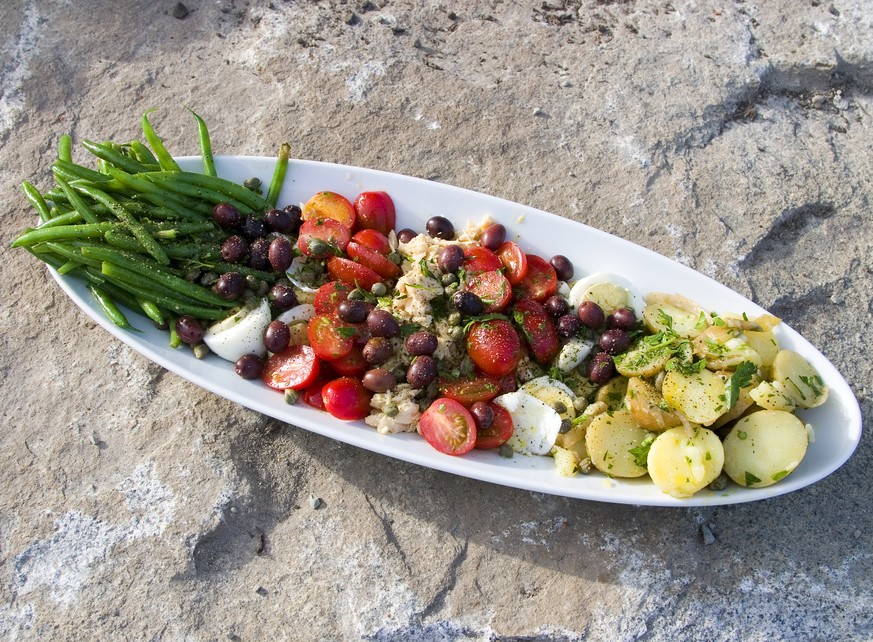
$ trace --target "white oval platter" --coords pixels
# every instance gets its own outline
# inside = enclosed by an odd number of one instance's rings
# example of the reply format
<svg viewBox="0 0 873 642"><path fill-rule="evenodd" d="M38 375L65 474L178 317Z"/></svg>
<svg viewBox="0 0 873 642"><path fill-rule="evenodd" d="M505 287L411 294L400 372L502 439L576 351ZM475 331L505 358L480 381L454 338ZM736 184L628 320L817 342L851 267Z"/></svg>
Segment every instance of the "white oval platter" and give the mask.
<svg viewBox="0 0 873 642"><path fill-rule="evenodd" d="M816 367L831 391L824 406L801 413L802 419L814 426L815 438L802 462L793 473L775 485L755 490L732 485L720 492L705 490L688 499L676 499L661 492L646 478L631 480L610 479L598 472L569 478L557 474L552 458L517 456L507 459L492 451L475 451L459 458L438 453L417 434L381 435L362 421L345 423L302 403L289 407L280 394L261 383L242 380L234 372L232 365L212 355L200 361L189 351L169 348L167 334L158 330L144 317L133 312L127 316L142 333L124 332L105 317L80 281L51 273L73 301L106 330L144 356L193 383L227 399L291 425L393 458L473 479L535 492L588 500L635 505L687 507L733 504L761 500L804 488L837 470L852 455L861 437L860 408L848 384L832 364L804 338L783 323L777 330L781 346L801 353ZM596 272L611 272L628 278L642 293L657 291L682 293L711 311L762 314L764 310L739 294L688 267L625 240L567 219L491 196L421 179L368 169L319 162L291 160L279 204L302 203L317 191L334 191L352 199L365 190L383 190L389 192L397 207L397 227L423 230L425 221L433 215L445 215L460 229L470 220L479 221L486 215L504 224L525 251L547 257L562 253L573 261L576 278ZM239 182L255 175L268 185L276 162L273 158L232 156L215 158L218 175ZM199 157L184 157L177 160L185 171L202 171Z"/></svg>

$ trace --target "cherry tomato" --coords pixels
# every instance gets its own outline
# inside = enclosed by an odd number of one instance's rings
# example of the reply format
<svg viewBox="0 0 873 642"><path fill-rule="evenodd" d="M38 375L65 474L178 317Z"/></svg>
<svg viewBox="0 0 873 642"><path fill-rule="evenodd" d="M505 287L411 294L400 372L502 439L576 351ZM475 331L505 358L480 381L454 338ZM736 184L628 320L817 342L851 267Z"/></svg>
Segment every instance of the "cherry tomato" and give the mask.
<svg viewBox="0 0 873 642"><path fill-rule="evenodd" d="M499 379L481 373L455 379L440 378L437 384L441 395L457 401L467 407L478 401L489 401L502 393Z"/></svg>
<svg viewBox="0 0 873 642"><path fill-rule="evenodd" d="M503 407L493 403L488 403L494 413L494 417L490 426L485 429L477 428L477 436L475 444L475 448L480 449L491 449L499 447L511 438L514 430L513 420L511 414Z"/></svg>
<svg viewBox="0 0 873 642"><path fill-rule="evenodd" d="M361 347L356 345L352 349L348 354L341 358L331 361L330 364L335 371L340 375L360 378L370 366L364 359Z"/></svg>
<svg viewBox="0 0 873 642"><path fill-rule="evenodd" d="M498 377L507 375L515 370L521 358L521 344L518 335L510 322L503 319L492 319L474 323L468 333L466 343L466 351L475 365L486 374Z"/></svg>
<svg viewBox="0 0 873 642"><path fill-rule="evenodd" d="M301 226L298 239L297 246L302 254L315 258L324 258L335 255L337 250L344 253L351 237L350 228L332 219L317 219L305 221Z"/></svg>
<svg viewBox="0 0 873 642"><path fill-rule="evenodd" d="M370 290L375 283L382 281L382 277L371 269L359 263L340 257L334 257L328 258L327 265L328 274L332 279L341 281L350 285L359 287L366 290Z"/></svg>
<svg viewBox="0 0 873 642"><path fill-rule="evenodd" d="M339 304L346 300L353 288L347 284L337 281L331 281L320 287L315 295L313 303L316 314L331 314L335 312Z"/></svg>
<svg viewBox="0 0 873 642"><path fill-rule="evenodd" d="M485 314L498 312L505 308L512 301L512 288L506 277L499 271L487 271L479 274L467 281L466 290L475 294L483 301Z"/></svg>
<svg viewBox="0 0 873 642"><path fill-rule="evenodd" d="M262 377L263 381L272 388L280 390L291 388L295 390L305 388L315 380L319 372L319 360L311 347L306 345L293 345L280 352L269 357L265 365Z"/></svg>
<svg viewBox="0 0 873 642"><path fill-rule="evenodd" d="M557 355L559 348L559 338L552 318L541 305L533 299L523 299L514 306L513 318L521 330L530 348L535 360L540 363L548 363Z"/></svg>
<svg viewBox="0 0 873 642"><path fill-rule="evenodd" d="M333 374L325 374L326 368L322 367L322 371L314 381L303 389L302 398L306 404L320 410L324 411L325 407L322 395L323 388L328 382L334 378Z"/></svg>
<svg viewBox="0 0 873 642"><path fill-rule="evenodd" d="M391 250L389 241L386 235L379 231L374 229L362 229L355 233L351 239L385 256L389 254Z"/></svg>
<svg viewBox="0 0 873 642"><path fill-rule="evenodd" d="M361 419L369 415L371 393L364 387L360 379L353 377L341 377L328 382L322 389L322 397L325 408L332 416L342 420L352 420Z"/></svg>
<svg viewBox="0 0 873 642"><path fill-rule="evenodd" d="M450 455L462 455L472 450L476 442L477 431L474 419L467 409L458 402L448 398L437 398L421 416L419 422L419 430L428 443L440 452Z"/></svg>
<svg viewBox="0 0 873 642"><path fill-rule="evenodd" d="M362 265L367 267L386 279L397 278L401 273L401 268L393 262L389 261L386 257L371 249L352 240L348 245L347 250L348 255L354 260Z"/></svg>
<svg viewBox="0 0 873 642"><path fill-rule="evenodd" d="M383 191L362 192L357 198L354 204L354 210L357 216L358 227L362 229L375 229L387 236L396 225L396 213L393 201L389 195Z"/></svg>
<svg viewBox="0 0 873 642"><path fill-rule="evenodd" d="M344 323L336 316L324 314L314 316L308 323L307 329L309 342L318 357L331 361L345 357L353 348L356 329Z"/></svg>
<svg viewBox="0 0 873 642"><path fill-rule="evenodd" d="M553 266L547 260L535 255L526 255L528 266L527 274L519 284L519 288L522 290L523 294L539 302L543 301L556 292L557 288L557 275Z"/></svg>
<svg viewBox="0 0 873 642"><path fill-rule="evenodd" d="M462 266L468 276L475 276L483 272L499 270L502 268L502 263L495 253L484 247L476 246L465 249L465 254Z"/></svg>
<svg viewBox="0 0 873 642"><path fill-rule="evenodd" d="M508 240L502 244L496 252L503 265L506 269L505 275L510 284L515 285L519 284L525 277L528 271L528 264L527 257L517 244Z"/></svg>
<svg viewBox="0 0 873 642"><path fill-rule="evenodd" d="M351 202L341 195L333 192L325 191L314 194L305 205L302 212L303 221L330 219L337 221L350 230L354 228L356 221L355 209Z"/></svg>

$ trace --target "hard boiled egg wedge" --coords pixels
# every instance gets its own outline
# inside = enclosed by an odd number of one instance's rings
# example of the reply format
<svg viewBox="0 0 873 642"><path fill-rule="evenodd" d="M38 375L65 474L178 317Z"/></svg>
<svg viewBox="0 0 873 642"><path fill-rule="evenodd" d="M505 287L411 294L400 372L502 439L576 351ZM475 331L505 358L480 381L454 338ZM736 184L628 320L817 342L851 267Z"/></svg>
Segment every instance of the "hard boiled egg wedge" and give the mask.
<svg viewBox="0 0 873 642"><path fill-rule="evenodd" d="M263 342L263 334L265 329L271 321L271 314L268 300L264 297L256 306L243 308L235 314L209 327L204 334L204 342L210 349L214 353L220 357L231 362L235 362L242 356L246 354L256 354L261 357L267 352Z"/></svg>
<svg viewBox="0 0 873 642"><path fill-rule="evenodd" d="M518 391L499 396L493 401L503 407L509 412L513 420L513 434L507 443L511 446L516 453L535 455L545 455L549 453L554 445L558 435L562 421L560 415L546 403L526 392Z"/></svg>
<svg viewBox="0 0 873 642"><path fill-rule="evenodd" d="M631 307L639 318L644 307L644 300L632 284L625 278L615 274L604 272L590 275L576 282L569 291L569 301L574 311L584 300L591 300L598 304L608 316L615 309L625 307Z"/></svg>
<svg viewBox="0 0 873 642"><path fill-rule="evenodd" d="M286 272L286 276L293 285L305 292L314 293L319 289L310 285L313 274L312 269L309 265L306 257L300 256L294 258L291 265Z"/></svg>

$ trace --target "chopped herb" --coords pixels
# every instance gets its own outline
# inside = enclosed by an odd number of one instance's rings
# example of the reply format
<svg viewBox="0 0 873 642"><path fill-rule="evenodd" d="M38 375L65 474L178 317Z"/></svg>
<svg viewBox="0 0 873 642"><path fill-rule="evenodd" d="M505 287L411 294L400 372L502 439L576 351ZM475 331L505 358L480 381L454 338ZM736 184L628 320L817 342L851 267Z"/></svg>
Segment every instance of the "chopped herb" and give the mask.
<svg viewBox="0 0 873 642"><path fill-rule="evenodd" d="M637 446L628 450L628 451L634 458L635 464L646 469L647 466L647 459L650 448L655 439L654 434L647 437Z"/></svg>
<svg viewBox="0 0 873 642"><path fill-rule="evenodd" d="M668 331L673 332L673 320L671 316L666 313L663 309L659 309L657 318L659 323L667 328Z"/></svg>
<svg viewBox="0 0 873 642"><path fill-rule="evenodd" d="M700 330L706 327L707 324L705 314L702 310L699 317L699 318L695 325L695 329Z"/></svg>
<svg viewBox="0 0 873 642"><path fill-rule="evenodd" d="M357 332L357 328L353 327L344 326L337 328L337 331L342 337L347 338L351 338L355 336Z"/></svg>
<svg viewBox="0 0 873 642"><path fill-rule="evenodd" d="M463 329L465 334L473 324L493 320L509 320L504 314L491 313L493 314L479 315L481 316L468 317Z"/></svg>
<svg viewBox="0 0 873 642"><path fill-rule="evenodd" d="M745 431L739 430L737 434L738 438L741 440L746 440L748 436L748 435Z"/></svg>
<svg viewBox="0 0 873 642"><path fill-rule="evenodd" d="M427 264L426 258L423 258L419 261L419 265L424 276L431 278L436 278L432 271L429 268Z"/></svg>
<svg viewBox="0 0 873 642"><path fill-rule="evenodd" d="M808 376L800 375L799 377L802 382L811 389L816 396L822 395L824 383L820 376L816 374L817 375Z"/></svg>
<svg viewBox="0 0 873 642"><path fill-rule="evenodd" d="M733 409L739 398L740 390L750 384L753 377L758 373L758 368L753 362L747 361L743 361L737 367L735 371L731 376L728 382L727 396L728 409Z"/></svg>
<svg viewBox="0 0 873 642"><path fill-rule="evenodd" d="M756 483L760 483L761 481L760 479L750 472L746 470L745 475L745 486L751 486Z"/></svg>
<svg viewBox="0 0 873 642"><path fill-rule="evenodd" d="M782 470L772 475L771 478L774 482L777 482L789 474L789 470Z"/></svg>

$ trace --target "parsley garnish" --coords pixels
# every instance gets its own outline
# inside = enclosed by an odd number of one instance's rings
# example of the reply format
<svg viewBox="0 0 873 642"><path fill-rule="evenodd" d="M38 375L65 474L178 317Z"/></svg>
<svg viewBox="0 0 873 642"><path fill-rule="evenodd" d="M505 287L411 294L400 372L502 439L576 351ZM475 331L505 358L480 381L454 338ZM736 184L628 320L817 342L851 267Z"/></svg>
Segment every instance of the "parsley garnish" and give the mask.
<svg viewBox="0 0 873 642"><path fill-rule="evenodd" d="M628 451L634 458L635 464L641 467L647 468L647 459L650 448L655 439L655 435L650 435L641 442L640 445L630 449Z"/></svg>
<svg viewBox="0 0 873 642"><path fill-rule="evenodd" d="M463 329L465 335L473 324L493 320L509 320L504 314L491 313L493 314L479 315L481 316L468 317Z"/></svg>
<svg viewBox="0 0 873 642"><path fill-rule="evenodd" d="M745 471L745 486L751 486L756 483L760 483L762 481L749 471Z"/></svg>
<svg viewBox="0 0 873 642"><path fill-rule="evenodd" d="M347 338L351 338L355 336L357 332L357 328L353 327L344 326L337 328L337 331L342 337Z"/></svg>
<svg viewBox="0 0 873 642"><path fill-rule="evenodd" d="M743 361L737 366L736 370L731 376L728 383L727 394L727 405L728 409L732 409L738 400L741 388L748 386L758 371L758 367L752 362L748 361Z"/></svg>

